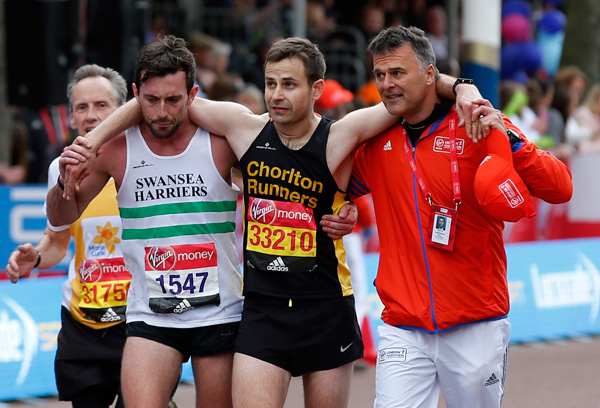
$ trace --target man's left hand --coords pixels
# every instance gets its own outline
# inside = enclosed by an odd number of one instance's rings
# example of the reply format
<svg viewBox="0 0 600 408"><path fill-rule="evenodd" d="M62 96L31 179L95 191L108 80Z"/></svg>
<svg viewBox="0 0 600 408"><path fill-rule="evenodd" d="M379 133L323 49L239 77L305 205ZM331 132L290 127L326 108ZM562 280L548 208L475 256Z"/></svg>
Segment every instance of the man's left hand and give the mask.
<svg viewBox="0 0 600 408"><path fill-rule="evenodd" d="M344 236L352 232L357 222L358 212L354 203L344 204L337 215L324 215L320 223L323 230L332 240L340 239Z"/></svg>

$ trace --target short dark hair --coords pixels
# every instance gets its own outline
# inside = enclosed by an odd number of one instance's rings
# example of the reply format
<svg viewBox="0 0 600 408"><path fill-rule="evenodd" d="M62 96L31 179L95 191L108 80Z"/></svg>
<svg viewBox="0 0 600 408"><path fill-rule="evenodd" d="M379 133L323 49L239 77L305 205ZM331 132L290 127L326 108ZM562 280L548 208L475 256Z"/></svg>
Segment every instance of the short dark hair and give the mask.
<svg viewBox="0 0 600 408"><path fill-rule="evenodd" d="M432 65L435 70L437 78L439 76L439 72L436 66L436 60L434 52L430 42L427 38L423 30L413 26L409 27L399 26L392 26L381 31L370 43L367 50L373 57L380 54L387 54L392 52L403 45L410 45L413 49L415 55L419 63L422 73L426 70L429 65Z"/></svg>
<svg viewBox="0 0 600 408"><path fill-rule="evenodd" d="M275 42L269 49L265 62L265 67L270 62L278 62L288 58L292 58L296 57L303 61L305 69L305 74L311 86L316 81L325 77L326 65L323 55L316 44L312 43L310 40L297 37L291 37Z"/></svg>
<svg viewBox="0 0 600 408"><path fill-rule="evenodd" d="M187 47L185 40L171 35L159 37L158 40L143 47L138 54L135 65L135 83L138 89L150 78L155 76L162 77L182 70L186 75L186 82L187 90L189 93L195 84L196 76L196 63L193 55Z"/></svg>
<svg viewBox="0 0 600 408"><path fill-rule="evenodd" d="M124 78L116 71L110 68L106 68L95 64L86 64L77 69L67 86L67 96L72 110L72 98L75 86L83 79L95 77L102 77L108 79L112 84L117 104L119 106L125 103L127 99L127 84Z"/></svg>

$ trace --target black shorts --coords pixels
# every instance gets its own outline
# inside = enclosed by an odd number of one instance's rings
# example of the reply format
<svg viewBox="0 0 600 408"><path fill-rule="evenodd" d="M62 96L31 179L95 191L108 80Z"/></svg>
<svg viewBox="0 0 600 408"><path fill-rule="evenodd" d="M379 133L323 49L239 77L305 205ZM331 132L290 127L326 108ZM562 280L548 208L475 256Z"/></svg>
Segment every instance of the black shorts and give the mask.
<svg viewBox="0 0 600 408"><path fill-rule="evenodd" d="M184 361L188 360L190 356L209 356L216 355L233 350L235 340L239 327L239 322L228 323L202 327L190 328L176 328L152 326L142 322L132 322L127 324L127 337L139 337L154 341L163 344L179 351L184 357Z"/></svg>
<svg viewBox="0 0 600 408"><path fill-rule="evenodd" d="M74 395L92 386L102 386L115 397L120 390L120 382L121 360L126 337L125 332L125 324L121 323L104 329L93 329L77 322L66 308L62 306L61 313L61 329L58 336L58 346L55 361L55 376L60 401L70 401Z"/></svg>
<svg viewBox="0 0 600 408"><path fill-rule="evenodd" d="M244 301L242 320L235 346L235 352L248 355L277 366L289 372L294 376L299 376L309 372L333 369L347 364L363 357L363 343L360 329L357 321L353 296L327 299L312 299L292 300L252 294L247 294Z"/></svg>

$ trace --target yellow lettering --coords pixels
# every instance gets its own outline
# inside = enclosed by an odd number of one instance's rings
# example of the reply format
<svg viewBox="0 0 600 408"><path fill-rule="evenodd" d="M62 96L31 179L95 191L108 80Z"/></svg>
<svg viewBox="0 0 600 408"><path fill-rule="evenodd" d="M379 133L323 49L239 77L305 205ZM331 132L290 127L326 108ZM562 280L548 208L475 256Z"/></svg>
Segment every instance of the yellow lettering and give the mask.
<svg viewBox="0 0 600 408"><path fill-rule="evenodd" d="M256 176L257 172L257 170L254 170L252 169L259 165L258 164L256 161L253 161L249 163L247 168L247 172L249 176Z"/></svg>
<svg viewBox="0 0 600 408"><path fill-rule="evenodd" d="M248 179L247 183L248 187L248 193L256 195L258 193L257 188L257 180L253 179Z"/></svg>

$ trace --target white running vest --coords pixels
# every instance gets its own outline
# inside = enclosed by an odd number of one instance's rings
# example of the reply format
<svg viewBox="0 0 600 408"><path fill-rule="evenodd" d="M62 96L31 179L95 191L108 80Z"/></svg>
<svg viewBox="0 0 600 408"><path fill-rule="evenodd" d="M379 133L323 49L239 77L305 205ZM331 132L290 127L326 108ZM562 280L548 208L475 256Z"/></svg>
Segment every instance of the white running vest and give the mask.
<svg viewBox="0 0 600 408"><path fill-rule="evenodd" d="M127 322L142 321L152 326L184 328L198 327L240 321L242 308L241 276L234 234L236 203L239 188L227 184L218 172L212 156L210 136L206 131L198 129L183 153L173 156L160 156L152 152L142 137L138 126L126 130L127 162L123 180L117 196L123 227L123 253L127 267L133 276L127 303Z"/></svg>

